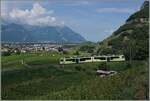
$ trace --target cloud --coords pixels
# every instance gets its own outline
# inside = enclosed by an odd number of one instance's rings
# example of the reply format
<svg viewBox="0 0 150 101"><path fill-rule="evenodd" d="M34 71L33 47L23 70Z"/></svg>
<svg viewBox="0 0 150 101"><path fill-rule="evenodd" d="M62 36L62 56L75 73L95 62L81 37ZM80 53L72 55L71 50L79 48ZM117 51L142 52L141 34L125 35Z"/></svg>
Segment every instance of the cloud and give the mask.
<svg viewBox="0 0 150 101"><path fill-rule="evenodd" d="M77 1L73 0L68 0L68 2L67 0L65 4L65 1L61 2L62 5L64 3L65 6L79 6L83 5L88 6L86 5L91 5L93 2L88 1L84 0L75 0ZM60 4L60 1L59 2Z"/></svg>
<svg viewBox="0 0 150 101"><path fill-rule="evenodd" d="M99 13L132 13L136 11L134 9L126 8L102 8L95 10Z"/></svg>
<svg viewBox="0 0 150 101"><path fill-rule="evenodd" d="M1 13L1 16L6 16L8 11L7 7L5 2L1 1L1 11L0 9Z"/></svg>
<svg viewBox="0 0 150 101"><path fill-rule="evenodd" d="M80 1L79 3L83 5L89 5L91 3L87 1Z"/></svg>
<svg viewBox="0 0 150 101"><path fill-rule="evenodd" d="M12 22L25 24L34 25L41 25L39 26L48 25L54 26L57 25L61 25L65 23L63 22L62 24L62 22L57 20L56 17L55 17L51 15L55 12L52 10L48 11L48 10L44 8L38 3L34 3L33 6L33 7L30 11L29 9L21 10L16 8L12 10L12 11L7 14L7 19L8 19Z"/></svg>

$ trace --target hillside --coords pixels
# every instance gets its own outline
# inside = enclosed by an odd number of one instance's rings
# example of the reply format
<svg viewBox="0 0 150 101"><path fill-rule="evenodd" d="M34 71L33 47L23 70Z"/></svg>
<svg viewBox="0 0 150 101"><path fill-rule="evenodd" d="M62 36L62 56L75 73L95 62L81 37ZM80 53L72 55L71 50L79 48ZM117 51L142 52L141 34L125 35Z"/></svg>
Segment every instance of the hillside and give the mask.
<svg viewBox="0 0 150 101"><path fill-rule="evenodd" d="M132 67L128 67L128 61L122 62L108 62L107 65L109 70L117 71L118 74L101 78L99 75L96 75L96 70L104 67L100 67L103 63L96 62L92 63L70 64L62 66L58 64L58 60L62 57L61 53L46 53L28 53L17 55L13 55L4 57L2 56L2 95L2 100L144 100L149 99L148 93L149 89L148 82L149 78L148 77L148 61L132 61ZM24 59L27 65L22 65L20 59ZM70 56L69 54L65 56Z"/></svg>
<svg viewBox="0 0 150 101"><path fill-rule="evenodd" d="M7 42L66 42L77 43L84 42L85 40L81 35L73 31L73 30L66 26L38 26L24 25L12 23L10 24L2 24L1 29L2 30L1 35L2 41Z"/></svg>
<svg viewBox="0 0 150 101"><path fill-rule="evenodd" d="M147 1L145 1L141 7L140 10L131 15L126 21L126 23L119 28L109 37L103 41L99 43L97 51L98 54L113 54L111 53L120 54L125 54L126 58L129 59L129 55L131 51L132 59L134 59L139 60L148 58L149 48L149 2Z"/></svg>

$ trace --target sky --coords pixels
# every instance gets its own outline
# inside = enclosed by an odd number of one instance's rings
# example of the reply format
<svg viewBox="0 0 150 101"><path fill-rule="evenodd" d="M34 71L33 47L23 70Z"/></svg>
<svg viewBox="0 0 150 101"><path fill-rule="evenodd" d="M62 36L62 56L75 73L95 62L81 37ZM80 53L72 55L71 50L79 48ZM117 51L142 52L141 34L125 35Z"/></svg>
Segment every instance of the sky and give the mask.
<svg viewBox="0 0 150 101"><path fill-rule="evenodd" d="M122 25L123 25L128 17L135 12L139 10L144 0L2 0L1 3L1 16L8 21L16 23L20 23L25 24L43 26L67 26L71 28L74 31L78 33L83 36L86 40L96 42L101 41L109 36Z"/></svg>

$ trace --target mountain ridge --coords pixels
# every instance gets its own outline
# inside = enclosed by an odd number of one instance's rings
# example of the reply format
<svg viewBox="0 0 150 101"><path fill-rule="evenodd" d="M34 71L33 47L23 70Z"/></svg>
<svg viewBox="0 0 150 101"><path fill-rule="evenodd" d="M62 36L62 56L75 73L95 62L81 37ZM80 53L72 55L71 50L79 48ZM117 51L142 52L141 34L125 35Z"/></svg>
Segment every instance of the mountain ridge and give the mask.
<svg viewBox="0 0 150 101"><path fill-rule="evenodd" d="M73 30L66 26L36 26L28 25L24 25L13 23L5 23L7 24L2 23L1 30L2 31L1 34L2 41L7 42L7 41L10 42L65 42L78 43L86 41L80 34L73 31Z"/></svg>
<svg viewBox="0 0 150 101"><path fill-rule="evenodd" d="M141 7L141 9L133 14L126 20L125 24L124 24L117 29L117 30L112 33L112 35L100 42L99 41L99 45L97 47L97 51L96 49L97 54L123 54L126 56L126 60L127 58L128 60L132 50L132 59L139 60L148 58L149 54L149 1L145 1Z"/></svg>

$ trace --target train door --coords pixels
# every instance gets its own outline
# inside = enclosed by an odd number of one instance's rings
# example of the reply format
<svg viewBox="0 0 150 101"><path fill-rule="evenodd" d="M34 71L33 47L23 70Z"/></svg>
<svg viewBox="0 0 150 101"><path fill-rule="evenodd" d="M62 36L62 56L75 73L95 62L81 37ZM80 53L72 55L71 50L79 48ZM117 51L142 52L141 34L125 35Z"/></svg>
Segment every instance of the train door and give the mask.
<svg viewBox="0 0 150 101"><path fill-rule="evenodd" d="M78 58L76 58L76 63L79 64L80 63L80 59Z"/></svg>
<svg viewBox="0 0 150 101"><path fill-rule="evenodd" d="M110 60L110 57L107 57L107 62L111 61Z"/></svg>
<svg viewBox="0 0 150 101"><path fill-rule="evenodd" d="M92 62L94 62L94 57L91 57Z"/></svg>

